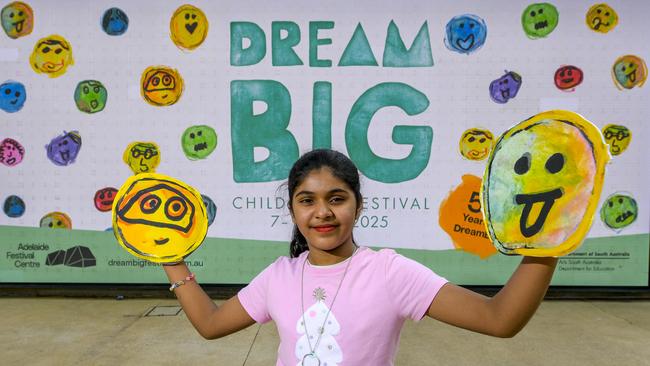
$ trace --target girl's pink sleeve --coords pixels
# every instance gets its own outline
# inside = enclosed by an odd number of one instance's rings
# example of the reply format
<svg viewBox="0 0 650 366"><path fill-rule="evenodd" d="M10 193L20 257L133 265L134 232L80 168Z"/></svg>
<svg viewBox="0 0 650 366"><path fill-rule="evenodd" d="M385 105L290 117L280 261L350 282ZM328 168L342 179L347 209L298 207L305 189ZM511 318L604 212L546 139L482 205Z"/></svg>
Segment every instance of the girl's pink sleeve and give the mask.
<svg viewBox="0 0 650 366"><path fill-rule="evenodd" d="M271 319L268 308L268 291L271 277L273 273L276 263L272 263L252 280L247 286L240 290L237 296L240 302L248 314L258 323L265 323L270 321Z"/></svg>
<svg viewBox="0 0 650 366"><path fill-rule="evenodd" d="M410 318L416 321L422 320L433 300L442 286L448 282L446 279L436 274L432 270L413 260L398 254L393 249L384 249L386 257L386 278L389 292L393 305L400 316L404 318Z"/></svg>

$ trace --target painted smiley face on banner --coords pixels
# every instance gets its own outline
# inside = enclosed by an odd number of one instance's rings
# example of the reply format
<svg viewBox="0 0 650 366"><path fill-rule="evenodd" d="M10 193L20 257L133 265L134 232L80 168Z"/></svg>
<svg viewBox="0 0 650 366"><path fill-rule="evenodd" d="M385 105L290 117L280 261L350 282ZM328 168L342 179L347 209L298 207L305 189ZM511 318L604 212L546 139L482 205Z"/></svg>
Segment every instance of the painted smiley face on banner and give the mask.
<svg viewBox="0 0 650 366"><path fill-rule="evenodd" d="M200 193L190 186L171 177L153 173L146 173L130 177L122 186L117 193L112 213L113 229L119 244L130 253L139 258L158 263L170 263L180 261L200 246L207 234L208 218Z"/></svg>
<svg viewBox="0 0 650 366"><path fill-rule="evenodd" d="M55 78L61 76L66 72L67 68L74 64L74 62L71 45L61 35L49 35L51 36L40 39L35 46L30 57L30 65L36 73L42 73L47 75L51 78Z"/></svg>
<svg viewBox="0 0 650 366"><path fill-rule="evenodd" d="M155 106L167 106L175 104L180 98L184 88L183 80L177 70L164 66L153 66L146 69L143 73L141 79L142 95L146 102Z"/></svg>
<svg viewBox="0 0 650 366"><path fill-rule="evenodd" d="M605 165L610 159L607 146L599 129L579 115L568 111L550 111L536 115L506 131L498 140L488 160L481 191L482 207L489 236L498 250L505 254L517 254L543 257L564 255L576 249L585 237L591 225L601 192L605 173Z"/></svg>
<svg viewBox="0 0 650 366"><path fill-rule="evenodd" d="M33 11L29 5L25 3L16 1L5 6L0 12L1 23L4 30L8 37L14 39L28 35L32 32L33 28L34 18Z"/></svg>
<svg viewBox="0 0 650 366"><path fill-rule="evenodd" d="M204 13L198 8L194 6L185 4L178 8L171 17L170 24L170 35L172 40L177 47L183 50L192 50L200 46L207 37L209 26L208 20Z"/></svg>

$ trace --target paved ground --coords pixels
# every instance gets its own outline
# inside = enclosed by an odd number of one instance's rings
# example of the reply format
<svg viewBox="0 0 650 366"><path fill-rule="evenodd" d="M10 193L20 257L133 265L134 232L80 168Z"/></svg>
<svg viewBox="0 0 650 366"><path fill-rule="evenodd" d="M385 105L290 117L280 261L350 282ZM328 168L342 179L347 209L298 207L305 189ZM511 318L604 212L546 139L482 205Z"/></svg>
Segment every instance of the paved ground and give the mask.
<svg viewBox="0 0 650 366"><path fill-rule="evenodd" d="M174 300L140 299L113 300L108 299L56 298L0 298L0 365L221 365L274 365L278 339L274 324L255 326L219 340L206 341L196 333ZM650 365L650 301L557 301L545 301L527 327L513 339L499 339L471 333L428 319L418 324L408 322L403 331L396 365L496 365L500 366L571 365L607 366L618 365ZM177 315L153 316L163 310Z"/></svg>

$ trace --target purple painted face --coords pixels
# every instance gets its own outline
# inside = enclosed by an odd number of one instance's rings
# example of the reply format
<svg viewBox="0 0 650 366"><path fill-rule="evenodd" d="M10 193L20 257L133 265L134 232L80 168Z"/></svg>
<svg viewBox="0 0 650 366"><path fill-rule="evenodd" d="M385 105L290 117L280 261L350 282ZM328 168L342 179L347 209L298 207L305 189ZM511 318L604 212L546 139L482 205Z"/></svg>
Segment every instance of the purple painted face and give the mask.
<svg viewBox="0 0 650 366"><path fill-rule="evenodd" d="M10 138L5 138L0 144L0 163L1 163L7 166L14 166L20 163L23 159L25 152L24 147L17 141Z"/></svg>
<svg viewBox="0 0 650 366"><path fill-rule="evenodd" d="M494 102L502 104L505 103L510 99L514 98L517 94L522 83L522 79L520 75L512 71L509 71L501 77L491 82L489 89L490 96Z"/></svg>
<svg viewBox="0 0 650 366"><path fill-rule="evenodd" d="M78 131L64 132L64 134L56 137L46 146L47 156L55 165L62 166L66 166L74 162L81 148L82 141Z"/></svg>

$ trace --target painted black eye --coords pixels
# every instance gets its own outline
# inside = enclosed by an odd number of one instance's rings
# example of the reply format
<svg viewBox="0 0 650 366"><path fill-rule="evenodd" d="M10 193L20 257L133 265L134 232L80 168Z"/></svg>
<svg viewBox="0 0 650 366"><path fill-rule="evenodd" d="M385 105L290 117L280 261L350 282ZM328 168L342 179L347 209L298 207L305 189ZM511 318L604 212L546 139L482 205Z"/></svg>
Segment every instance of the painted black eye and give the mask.
<svg viewBox="0 0 650 366"><path fill-rule="evenodd" d="M474 28L475 24L474 23L470 23L470 28Z"/></svg>
<svg viewBox="0 0 650 366"><path fill-rule="evenodd" d="M485 138L481 138L479 141L481 143L483 143L487 140Z"/></svg>
<svg viewBox="0 0 650 366"><path fill-rule="evenodd" d="M193 139L195 138L195 134L194 133L190 133L190 138Z"/></svg>
<svg viewBox="0 0 650 366"><path fill-rule="evenodd" d="M192 19L196 19L196 14L193 14L192 17Z"/></svg>
<svg viewBox="0 0 650 366"><path fill-rule="evenodd" d="M539 14L543 14L543 9L539 9L538 12Z"/></svg>
<svg viewBox="0 0 650 366"><path fill-rule="evenodd" d="M89 88L86 86L83 87L83 92L84 94L88 94L89 92Z"/></svg>
<svg viewBox="0 0 650 366"><path fill-rule="evenodd" d="M18 16L23 16L24 12L23 14L23 11L19 11Z"/></svg>
<svg viewBox="0 0 650 366"><path fill-rule="evenodd" d="M626 67L624 66L622 66L621 70L624 71L626 70Z"/></svg>
<svg viewBox="0 0 650 366"><path fill-rule="evenodd" d="M60 48L56 49L55 52L56 54L60 54L62 51L62 49Z"/></svg>
<svg viewBox="0 0 650 366"><path fill-rule="evenodd" d="M460 23L459 27L462 28L464 28L464 23Z"/></svg>
<svg viewBox="0 0 650 366"><path fill-rule="evenodd" d="M16 91L15 96L16 97L20 97L21 93L18 91Z"/></svg>
<svg viewBox="0 0 650 366"><path fill-rule="evenodd" d="M189 14L185 14L185 19L188 20L189 20L190 16Z"/></svg>
<svg viewBox="0 0 650 366"><path fill-rule="evenodd" d="M43 48L42 52L44 53L48 53L50 50L50 48L46 46L46 47Z"/></svg>
<svg viewBox="0 0 650 366"><path fill-rule="evenodd" d="M11 90L10 89L6 89L5 92L5 94L10 95L11 94Z"/></svg>
<svg viewBox="0 0 650 366"><path fill-rule="evenodd" d="M619 198L618 202L620 203L618 204L623 204L623 199L621 198Z"/></svg>
<svg viewBox="0 0 650 366"><path fill-rule="evenodd" d="M202 136L202 131L198 131L197 134L198 136Z"/></svg>
<svg viewBox="0 0 650 366"><path fill-rule="evenodd" d="M609 16L610 14L611 13L607 12L606 11L605 16Z"/></svg>
<svg viewBox="0 0 650 366"><path fill-rule="evenodd" d="M600 14L602 12L601 9L597 9L597 13Z"/></svg>
<svg viewBox="0 0 650 366"><path fill-rule="evenodd" d="M531 17L533 17L537 14L536 13L535 11L531 11L530 14Z"/></svg>
<svg viewBox="0 0 650 366"><path fill-rule="evenodd" d="M564 163L564 156L560 153L554 153L546 162L545 167L547 171L553 174L557 173L558 172L563 169Z"/></svg>
<svg viewBox="0 0 650 366"><path fill-rule="evenodd" d="M98 87L94 87L94 89L93 89L95 93L99 93L100 92L100 88Z"/></svg>
<svg viewBox="0 0 650 366"><path fill-rule="evenodd" d="M519 174L517 175L522 175L526 173L530 168L530 164L531 160L530 155L529 153L525 153L515 162L514 169L515 173Z"/></svg>
<svg viewBox="0 0 650 366"><path fill-rule="evenodd" d="M187 211L187 204L179 197L171 197L165 205L165 214L167 218L173 221L178 221L182 219Z"/></svg>
<svg viewBox="0 0 650 366"><path fill-rule="evenodd" d="M611 201L609 201L608 204L611 209L613 206L613 202Z"/></svg>
<svg viewBox="0 0 650 366"><path fill-rule="evenodd" d="M468 140L469 143L470 141L470 143L475 141L475 138L474 137L470 137Z"/></svg>
<svg viewBox="0 0 650 366"><path fill-rule="evenodd" d="M161 203L161 199L157 196L152 194L146 197L141 201L140 206L142 212L146 214L150 214L154 212L160 207Z"/></svg>

